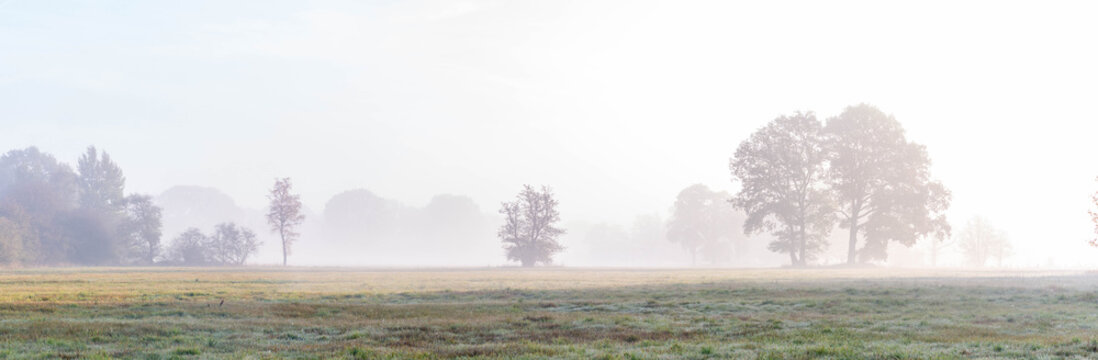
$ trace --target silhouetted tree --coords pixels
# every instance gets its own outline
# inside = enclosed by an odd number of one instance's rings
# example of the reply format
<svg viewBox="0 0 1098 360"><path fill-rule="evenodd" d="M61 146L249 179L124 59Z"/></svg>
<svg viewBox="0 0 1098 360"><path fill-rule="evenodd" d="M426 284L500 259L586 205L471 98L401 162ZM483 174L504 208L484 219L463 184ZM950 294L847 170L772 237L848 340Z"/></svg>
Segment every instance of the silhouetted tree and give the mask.
<svg viewBox="0 0 1098 360"><path fill-rule="evenodd" d="M212 236L208 238L214 263L229 265L243 265L247 262L248 257L257 252L261 242L257 241L255 233L249 229L238 226L233 223L223 223L215 226L215 230Z"/></svg>
<svg viewBox="0 0 1098 360"><path fill-rule="evenodd" d="M126 218L123 224L122 232L128 242L131 261L144 264L152 264L159 254L161 249L160 243L161 235L161 221L162 211L158 206L154 205L150 196L134 194L127 197L125 206Z"/></svg>
<svg viewBox="0 0 1098 360"><path fill-rule="evenodd" d="M841 218L840 226L849 230L848 264L860 261L881 260L887 258L887 242L895 241L909 247L920 238L929 236L946 237L951 229L943 213L950 205L951 193L940 183L930 179L929 171L930 161L924 146L907 141L903 127L895 118L871 106L863 104L846 108L842 114L828 120L825 130L828 136L828 147L830 154L830 182L841 203L838 213ZM865 246L858 250L858 234L864 234L866 241Z"/></svg>
<svg viewBox="0 0 1098 360"><path fill-rule="evenodd" d="M121 213L125 205L124 189L125 185L125 179L120 168L114 163L106 152L100 154L95 147L88 147L86 151L78 161L77 169L79 174L78 181L80 192L80 207L87 209L110 213Z"/></svg>
<svg viewBox="0 0 1098 360"><path fill-rule="evenodd" d="M171 264L180 265L190 265L195 266L208 265L213 263L212 257L212 250L209 245L209 238L197 228L189 228L174 239L170 245L166 252L166 262Z"/></svg>
<svg viewBox="0 0 1098 360"><path fill-rule="evenodd" d="M747 218L743 225L744 234L769 232L777 238L768 245L771 251L789 254L792 266L804 266L826 247L826 238L834 225L833 207L826 181L827 157L822 126L812 112L778 117L754 133L739 146L729 164L733 179L741 183L741 189L732 200L732 204L746 212Z"/></svg>
<svg viewBox="0 0 1098 360"><path fill-rule="evenodd" d="M276 179L275 183L268 196L270 203L267 215L267 219L272 231L280 236L283 256L283 266L287 265L287 258L291 250L292 243L297 240L299 233L295 230L304 220L304 216L301 212L301 204L299 195L292 193L292 184L290 178Z"/></svg>
<svg viewBox="0 0 1098 360"><path fill-rule="evenodd" d="M1004 233L992 225L986 218L975 216L968 221L959 235L959 241L966 260L969 265L980 267L985 266L988 260L993 258L997 259L998 266L1002 265L1003 258L1010 255L1011 249L1009 241Z"/></svg>
<svg viewBox="0 0 1098 360"><path fill-rule="evenodd" d="M524 185L524 189L519 193L515 201L502 203L500 211L505 217L505 222L498 231L498 235L504 244L508 260L519 261L523 267L531 267L537 264L550 264L554 255L564 249L559 243L557 238L566 232L554 225L559 221L558 203L549 187L543 186L540 191L529 185Z"/></svg>
<svg viewBox="0 0 1098 360"><path fill-rule="evenodd" d="M697 264L698 253L711 262L718 262L731 256L730 242L737 232L735 220L735 209L728 201L730 195L724 192L716 192L701 184L696 184L681 190L671 211L672 213L667 225L667 239L678 244L690 253L693 266Z"/></svg>

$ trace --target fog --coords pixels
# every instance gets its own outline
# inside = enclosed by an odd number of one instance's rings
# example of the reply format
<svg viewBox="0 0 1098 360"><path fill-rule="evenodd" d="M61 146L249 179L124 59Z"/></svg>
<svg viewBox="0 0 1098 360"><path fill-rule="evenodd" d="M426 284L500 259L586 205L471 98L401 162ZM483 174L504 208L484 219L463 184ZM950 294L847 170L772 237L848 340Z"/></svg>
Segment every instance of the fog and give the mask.
<svg viewBox="0 0 1098 360"><path fill-rule="evenodd" d="M127 193L148 193L163 210L163 243L192 226L206 230L229 220L252 229L263 243L251 264L279 264L282 251L264 216L273 179L292 177L306 217L289 263L298 265L417 266L510 266L496 233L505 220L498 210L527 184L551 186L559 203L562 250L553 264L567 266L673 267L685 266L770 267L788 265L789 257L767 250L768 234L727 238L727 256L694 260L681 245L667 240L666 225L679 192L697 183L733 195L741 189L729 174L729 162L740 143L778 116L813 110L821 120L841 114L847 106L870 103L902 122L908 140L927 146L931 175L952 191L952 204L945 213L954 232L935 262L942 267L966 265L958 240L968 222L978 216L1010 240L1014 253L1001 261L1005 268L1090 267L1098 250L1088 245L1095 227L1088 216L1098 165L1091 157L1098 121L1091 108L1098 95L1098 54L1094 5L1084 2L999 3L769 2L757 5L718 1L434 1L366 2L335 1L42 2L0 1L0 152L34 146L73 166L89 144L107 152L125 173ZM931 240L923 239L910 248L892 243L885 266L930 266ZM845 232L836 228L815 264L830 265L846 261Z"/></svg>

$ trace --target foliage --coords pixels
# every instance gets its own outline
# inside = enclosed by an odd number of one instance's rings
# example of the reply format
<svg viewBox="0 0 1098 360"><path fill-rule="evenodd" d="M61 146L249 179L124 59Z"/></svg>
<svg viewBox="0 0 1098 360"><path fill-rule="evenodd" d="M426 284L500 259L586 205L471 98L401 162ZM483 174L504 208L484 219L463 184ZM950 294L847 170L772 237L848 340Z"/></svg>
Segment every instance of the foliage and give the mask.
<svg viewBox="0 0 1098 360"><path fill-rule="evenodd" d="M267 215L267 219L272 231L280 236L283 256L283 265L287 265L287 258L291 251L291 245L298 239L299 235L296 228L303 223L305 218L301 211L302 206L299 195L292 193L292 184L290 178L277 179L268 196L270 202Z"/></svg>
<svg viewBox="0 0 1098 360"><path fill-rule="evenodd" d="M62 264L113 265L141 263L148 264L157 255L159 239L159 210L147 197L137 196L123 197L125 179L119 166L113 162L108 154L90 146L78 161L78 173L46 153L31 147L20 150L13 150L0 157L0 216L17 225L21 246L9 242L9 256L3 258L6 263L51 265Z"/></svg>
<svg viewBox="0 0 1098 360"><path fill-rule="evenodd" d="M178 265L198 266L209 265L213 263L212 248L209 243L209 238L197 228L190 228L179 235L173 240L165 255L166 261L171 264Z"/></svg>
<svg viewBox="0 0 1098 360"><path fill-rule="evenodd" d="M195 266L218 265L244 265L249 257L258 251L259 242L252 230L239 226L234 223L224 223L215 225L213 234L208 236L196 228L191 228L178 235L167 251L165 262L169 264Z"/></svg>
<svg viewBox="0 0 1098 360"><path fill-rule="evenodd" d="M249 256L257 252L260 244L256 237L255 233L249 229L238 226L233 223L223 223L215 226L214 234L209 239L210 247L213 251L212 260L218 264L241 265L245 264Z"/></svg>
<svg viewBox="0 0 1098 360"><path fill-rule="evenodd" d="M951 194L942 184L931 179L929 172L930 160L924 146L907 141L903 127L895 118L871 106L863 104L846 108L839 116L829 119L825 128L828 139L830 182L842 205L838 213L841 217L840 226L849 230L848 263L886 259L888 242L894 241L909 247L920 238L934 236L940 239L948 236L950 228L943 213L950 205ZM857 249L859 233L867 240L861 249Z"/></svg>
<svg viewBox="0 0 1098 360"><path fill-rule="evenodd" d="M729 165L733 178L741 183L741 189L732 200L732 204L748 213L742 229L748 234L769 232L777 238L769 245L770 250L789 254L793 266L804 266L826 248L826 239L834 224L832 201L826 184L827 156L821 125L812 112L778 117L754 133L739 146Z"/></svg>
<svg viewBox="0 0 1098 360"><path fill-rule="evenodd" d="M563 250L563 246L559 243L558 238L566 232L562 229L556 226L560 219L557 200L549 187L543 185L540 191L529 185L524 185L524 189L518 194L516 200L502 203L500 213L504 215L506 221L500 228L497 234L504 244L508 260L520 262L523 267L530 267L539 264L551 264L553 255Z"/></svg>
<svg viewBox="0 0 1098 360"><path fill-rule="evenodd" d="M123 211L125 204L124 190L125 186L125 179L120 168L114 163L106 152L99 153L95 147L88 147L85 153L79 158L77 167L78 173L78 183L80 191L80 204L82 208L108 213L119 213Z"/></svg>

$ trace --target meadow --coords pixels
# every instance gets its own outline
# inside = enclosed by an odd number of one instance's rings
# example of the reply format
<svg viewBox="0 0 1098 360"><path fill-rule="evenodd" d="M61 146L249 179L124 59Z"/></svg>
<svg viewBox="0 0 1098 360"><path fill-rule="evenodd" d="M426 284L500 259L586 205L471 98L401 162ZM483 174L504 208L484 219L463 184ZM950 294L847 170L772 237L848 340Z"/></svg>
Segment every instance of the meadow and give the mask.
<svg viewBox="0 0 1098 360"><path fill-rule="evenodd" d="M1008 358L1041 359L1098 357L1098 275L1077 272L839 269L779 270L434 269L238 268L191 269L163 268L72 268L0 270L0 358L21 359L208 359L344 358L355 359L546 359L931 359Z"/></svg>

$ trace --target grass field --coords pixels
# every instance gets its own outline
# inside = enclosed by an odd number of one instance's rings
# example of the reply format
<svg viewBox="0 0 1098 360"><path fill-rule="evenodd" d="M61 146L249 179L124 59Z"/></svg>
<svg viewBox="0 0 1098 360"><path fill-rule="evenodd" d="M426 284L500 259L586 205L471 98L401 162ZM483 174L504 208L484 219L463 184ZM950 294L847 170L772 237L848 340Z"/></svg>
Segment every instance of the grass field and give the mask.
<svg viewBox="0 0 1098 360"><path fill-rule="evenodd" d="M762 358L766 359L849 358L892 359L923 358L1098 358L1098 276L1066 272L992 272L869 270L672 270L494 269L490 270L238 269L122 269L9 270L0 272L0 358L136 358L140 359L199 358L476 358L657 359Z"/></svg>

